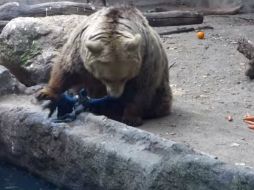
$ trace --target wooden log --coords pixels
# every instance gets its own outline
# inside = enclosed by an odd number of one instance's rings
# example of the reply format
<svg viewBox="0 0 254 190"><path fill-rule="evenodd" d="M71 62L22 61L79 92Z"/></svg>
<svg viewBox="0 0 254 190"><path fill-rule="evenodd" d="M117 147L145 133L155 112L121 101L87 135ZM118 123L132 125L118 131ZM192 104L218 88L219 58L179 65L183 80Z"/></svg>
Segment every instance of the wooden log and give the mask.
<svg viewBox="0 0 254 190"><path fill-rule="evenodd" d="M19 3L15 2L10 2L12 3L6 3L0 6L0 20L9 20L18 16L18 12L17 10L19 6ZM13 16L10 16L11 15Z"/></svg>
<svg viewBox="0 0 254 190"><path fill-rule="evenodd" d="M183 33L197 31L209 29L215 29L211 26L205 25L206 26L192 27L183 27L175 29L173 29L169 31L158 32L161 36L174 34Z"/></svg>
<svg viewBox="0 0 254 190"><path fill-rule="evenodd" d="M80 3L64 1L62 2L51 2L33 5L26 5L22 4L22 5L17 2L13 2L4 4L5 5L0 6L0 20L10 20L17 17L22 16L29 16L36 17L40 16L61 15L75 14L84 15L89 15L99 9L101 7L95 7L90 4L86 3ZM160 12L144 13L148 20L151 26L173 26L178 25L201 24L203 21L203 15L201 14L208 15L229 15L236 14L240 13L243 7L244 6L240 5L232 8L210 9L202 9L199 11L200 13L193 11L168 11Z"/></svg>
<svg viewBox="0 0 254 190"><path fill-rule="evenodd" d="M166 11L164 12L158 12L144 13L144 15L148 20L150 25L155 27L160 26L171 26L184 25L199 24L203 23L203 19L204 19L203 15L197 12L193 11Z"/></svg>
<svg viewBox="0 0 254 190"><path fill-rule="evenodd" d="M235 7L229 8L216 8L218 9L209 8L200 10L199 12L204 14L205 15L233 15L238 14L242 11L243 7L242 3L241 5Z"/></svg>
<svg viewBox="0 0 254 190"><path fill-rule="evenodd" d="M72 14L85 15L89 15L96 11L95 7L89 4L85 3L80 3L64 1L65 2L51 2L33 5L22 5L17 2L7 3L1 6L0 7L0 20L10 20L14 18L22 16L23 17L30 17L28 16L35 17L47 16L56 15L67 15Z"/></svg>
<svg viewBox="0 0 254 190"><path fill-rule="evenodd" d="M195 28L193 27L188 28L186 27L181 27L183 28L179 28L172 30L164 32L158 32L160 36L161 34L161 36L175 34L181 33L185 33L195 31Z"/></svg>
<svg viewBox="0 0 254 190"><path fill-rule="evenodd" d="M84 3L78 3L65 1L63 2L51 2L33 5L22 5L16 2L9 3L3 4L5 5L0 6L0 20L10 20L17 17L24 16L38 17L40 16L63 15L73 14L84 15L90 15L101 7L95 7L90 4ZM197 12L185 11L165 11L167 12L162 12L144 13L149 22L151 26L169 26L180 25L195 24L199 24L203 22L203 16Z"/></svg>

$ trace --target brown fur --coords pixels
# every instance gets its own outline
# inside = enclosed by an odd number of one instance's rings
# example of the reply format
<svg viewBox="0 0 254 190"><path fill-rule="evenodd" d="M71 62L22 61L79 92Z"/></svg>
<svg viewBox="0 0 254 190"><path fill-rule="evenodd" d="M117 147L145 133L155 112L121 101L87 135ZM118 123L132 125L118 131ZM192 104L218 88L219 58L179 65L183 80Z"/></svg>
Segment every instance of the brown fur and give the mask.
<svg viewBox="0 0 254 190"><path fill-rule="evenodd" d="M92 15L74 30L52 70L50 80L47 86L37 96L39 100L46 99L56 99L59 94L75 85L83 84L88 91L90 96L95 97L106 95L106 86L111 85L104 80L101 75L108 71L107 76L114 82L119 82L119 77L125 76L127 80L118 85L124 86L124 90L120 98L124 106L122 111L120 120L127 124L137 126L142 124L142 118L148 118L161 117L170 113L172 98L171 90L169 84L168 62L167 57L157 33L149 26L147 21L137 9L130 7L124 7L118 8L110 7L101 10ZM135 51L129 50L125 51L126 45L130 41L134 41L133 38L137 34L141 36L141 40L136 47ZM100 44L95 46L101 47L104 49L96 48L92 54L84 44L89 41Z"/></svg>

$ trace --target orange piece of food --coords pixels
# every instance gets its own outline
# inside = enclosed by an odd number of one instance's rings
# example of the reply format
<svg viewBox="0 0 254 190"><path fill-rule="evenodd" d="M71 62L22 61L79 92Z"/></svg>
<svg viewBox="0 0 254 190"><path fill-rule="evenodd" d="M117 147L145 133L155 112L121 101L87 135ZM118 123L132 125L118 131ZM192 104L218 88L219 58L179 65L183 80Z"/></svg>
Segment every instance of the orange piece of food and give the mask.
<svg viewBox="0 0 254 190"><path fill-rule="evenodd" d="M198 31L200 32L196 32L198 33L196 34L199 39L204 39L205 37L205 33L201 31Z"/></svg>

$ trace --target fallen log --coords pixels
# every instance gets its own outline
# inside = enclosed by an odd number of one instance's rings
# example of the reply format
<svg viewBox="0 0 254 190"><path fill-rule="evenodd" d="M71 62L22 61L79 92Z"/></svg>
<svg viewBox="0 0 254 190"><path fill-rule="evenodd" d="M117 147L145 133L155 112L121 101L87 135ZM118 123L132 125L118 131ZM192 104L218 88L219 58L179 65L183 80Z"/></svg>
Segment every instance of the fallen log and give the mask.
<svg viewBox="0 0 254 190"><path fill-rule="evenodd" d="M197 12L193 11L166 11L164 12L158 12L144 13L144 15L148 20L150 25L155 27L160 26L171 26L184 25L199 24L203 23L203 19L204 19L203 15Z"/></svg>
<svg viewBox="0 0 254 190"><path fill-rule="evenodd" d="M215 9L209 8L205 9L201 9L199 12L205 15L233 15L238 14L242 11L243 7L242 3L241 5L235 7L229 8L216 8L218 9L214 8Z"/></svg>
<svg viewBox="0 0 254 190"><path fill-rule="evenodd" d="M175 29L168 31L162 32L158 32L161 36L174 34L183 33L195 31L197 31L209 29L215 29L211 26L202 26L198 27L183 27Z"/></svg>
<svg viewBox="0 0 254 190"><path fill-rule="evenodd" d="M185 27L181 28L178 28L174 30L163 32L159 32L159 35L163 36L166 35L176 34L181 33L185 33L195 31L195 28L193 27L189 28Z"/></svg>
<svg viewBox="0 0 254 190"><path fill-rule="evenodd" d="M245 73L245 75L249 77L250 79L254 79L254 43L249 40L247 40L243 38L238 41L238 46L237 50L241 53L248 59L250 60L248 64L249 66Z"/></svg>
<svg viewBox="0 0 254 190"><path fill-rule="evenodd" d="M85 15L89 15L96 11L95 7L89 4L85 3L80 3L64 1L65 2L52 2L44 3L33 5L28 5L22 4L22 5L17 2L7 3L1 6L0 7L0 20L10 20L14 18L22 16L23 17L38 17L56 15L67 15L72 14Z"/></svg>
<svg viewBox="0 0 254 190"><path fill-rule="evenodd" d="M62 15L76 14L81 15L89 15L102 7L95 7L90 4L86 3L80 3L64 1L65 2L51 2L33 5L22 5L17 2L7 3L1 6L0 7L0 20L10 20L14 18L22 16L23 17L39 17L43 16ZM171 26L180 25L199 24L203 22L203 15L196 12L188 11L167 11L163 12L144 13L144 14L148 20L151 26Z"/></svg>

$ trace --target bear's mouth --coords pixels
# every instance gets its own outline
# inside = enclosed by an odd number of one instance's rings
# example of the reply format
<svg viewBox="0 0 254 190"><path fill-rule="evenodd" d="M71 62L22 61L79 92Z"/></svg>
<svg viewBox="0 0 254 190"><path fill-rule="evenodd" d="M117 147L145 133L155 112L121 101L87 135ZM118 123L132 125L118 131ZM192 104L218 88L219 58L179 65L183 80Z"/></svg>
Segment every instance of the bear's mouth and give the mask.
<svg viewBox="0 0 254 190"><path fill-rule="evenodd" d="M114 87L107 86L106 89L107 87L107 92L109 96L116 98L118 98L123 94L124 86L116 87L118 88Z"/></svg>

